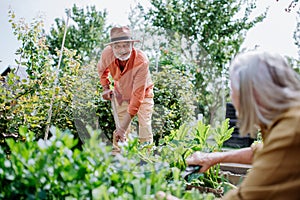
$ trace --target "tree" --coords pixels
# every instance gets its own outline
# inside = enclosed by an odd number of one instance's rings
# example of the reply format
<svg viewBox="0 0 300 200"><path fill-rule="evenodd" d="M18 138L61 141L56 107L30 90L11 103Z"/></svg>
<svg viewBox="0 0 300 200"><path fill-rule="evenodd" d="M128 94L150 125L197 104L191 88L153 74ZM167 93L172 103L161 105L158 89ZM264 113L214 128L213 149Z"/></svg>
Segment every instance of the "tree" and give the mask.
<svg viewBox="0 0 300 200"><path fill-rule="evenodd" d="M200 107L205 107L206 115L212 124L218 109L222 103L222 94L226 84L223 80L222 73L225 73L229 62L235 54L239 52L241 45L248 30L264 19L267 11L250 20L250 15L255 7L255 0L246 5L242 4L246 1L229 0L231 1L220 0L216 1L196 0L184 0L180 1L174 0L151 0L152 7L145 16L146 20L151 21L153 26L164 30L166 34L165 36L168 41L169 49L170 45L173 51L177 49L183 57L193 63L192 68L186 70L194 72L195 78L195 87Z"/></svg>
<svg viewBox="0 0 300 200"><path fill-rule="evenodd" d="M65 43L65 48L76 50L78 55L81 57L82 64L88 63L93 60L99 56L99 52L103 49L104 45L108 40L108 36L105 25L107 15L106 11L101 12L96 10L95 6L87 7L86 6L86 10L78 7L74 4L71 10L66 10L66 14L72 19L72 25L69 25ZM66 21L63 19L55 18L56 27L51 27L50 32L47 36L47 41L49 42L50 52L54 55L56 55L55 49L60 49L62 42Z"/></svg>

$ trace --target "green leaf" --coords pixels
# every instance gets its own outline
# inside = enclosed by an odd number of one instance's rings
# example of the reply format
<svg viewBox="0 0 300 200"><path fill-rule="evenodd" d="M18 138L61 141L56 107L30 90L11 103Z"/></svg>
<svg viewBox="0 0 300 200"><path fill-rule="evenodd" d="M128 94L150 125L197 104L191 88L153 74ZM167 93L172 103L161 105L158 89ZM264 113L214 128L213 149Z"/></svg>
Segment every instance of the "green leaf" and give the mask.
<svg viewBox="0 0 300 200"><path fill-rule="evenodd" d="M19 134L24 137L25 137L28 131L28 127L23 125L22 124L19 128Z"/></svg>

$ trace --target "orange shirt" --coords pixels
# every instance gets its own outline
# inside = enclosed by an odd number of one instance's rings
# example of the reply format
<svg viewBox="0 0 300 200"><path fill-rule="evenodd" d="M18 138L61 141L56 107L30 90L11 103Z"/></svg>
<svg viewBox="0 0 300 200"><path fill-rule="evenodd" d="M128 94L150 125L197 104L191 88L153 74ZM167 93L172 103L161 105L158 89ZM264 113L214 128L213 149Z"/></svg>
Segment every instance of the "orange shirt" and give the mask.
<svg viewBox="0 0 300 200"><path fill-rule="evenodd" d="M100 82L103 87L111 84L108 77L110 73L114 81L114 89L117 94L117 98L123 101L129 101L128 113L131 115L135 115L138 111L141 104L144 98L153 98L153 84L150 73L149 68L149 61L145 54L141 51L133 48L132 53L129 59L126 63L124 67L123 71L121 71L119 61L114 55L111 47L107 46L103 51L100 60L97 65Z"/></svg>

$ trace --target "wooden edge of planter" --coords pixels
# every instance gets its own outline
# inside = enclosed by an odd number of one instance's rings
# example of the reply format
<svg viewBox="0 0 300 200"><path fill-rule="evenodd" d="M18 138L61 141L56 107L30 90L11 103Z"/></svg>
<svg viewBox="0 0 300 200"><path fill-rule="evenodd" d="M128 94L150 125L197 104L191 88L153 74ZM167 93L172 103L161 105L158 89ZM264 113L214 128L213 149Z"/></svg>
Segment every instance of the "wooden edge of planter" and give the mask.
<svg viewBox="0 0 300 200"><path fill-rule="evenodd" d="M243 164L233 163L220 163L220 169L223 171L228 171L233 173L234 174L240 174L245 175L247 174L248 170L252 168L252 165Z"/></svg>
<svg viewBox="0 0 300 200"><path fill-rule="evenodd" d="M231 184L236 185L236 186L240 184L245 177L249 169L250 170L252 167L252 165L241 164L233 163L221 163L220 166L221 171L223 175Z"/></svg>
<svg viewBox="0 0 300 200"><path fill-rule="evenodd" d="M227 180L229 180L227 181L235 186L239 185L245 177L247 175L241 174L234 174L228 171L221 171L220 174Z"/></svg>

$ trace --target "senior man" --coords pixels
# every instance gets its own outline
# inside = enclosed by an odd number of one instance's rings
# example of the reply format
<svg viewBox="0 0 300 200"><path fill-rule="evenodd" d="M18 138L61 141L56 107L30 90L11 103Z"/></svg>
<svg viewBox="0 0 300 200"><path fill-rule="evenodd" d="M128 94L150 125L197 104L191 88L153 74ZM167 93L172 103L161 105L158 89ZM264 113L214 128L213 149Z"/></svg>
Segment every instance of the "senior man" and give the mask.
<svg viewBox="0 0 300 200"><path fill-rule="evenodd" d="M116 106L117 115L119 120L119 125L114 132L114 147L117 147L117 141L125 142L130 132L130 126L132 118L137 114L139 127L138 132L140 143L148 142L153 143L153 136L151 122L154 104L153 97L153 84L149 69L149 61L144 52L134 47L134 43L139 41L132 38L131 30L126 26L121 27L113 27L110 32L110 41L102 52L100 60L97 65L100 82L103 88L102 97L106 100L112 100L112 93L117 101ZM109 73L113 80L113 91L111 88L111 83L109 79Z"/></svg>

